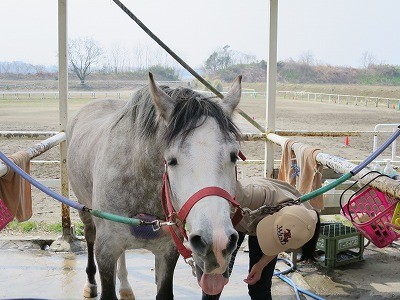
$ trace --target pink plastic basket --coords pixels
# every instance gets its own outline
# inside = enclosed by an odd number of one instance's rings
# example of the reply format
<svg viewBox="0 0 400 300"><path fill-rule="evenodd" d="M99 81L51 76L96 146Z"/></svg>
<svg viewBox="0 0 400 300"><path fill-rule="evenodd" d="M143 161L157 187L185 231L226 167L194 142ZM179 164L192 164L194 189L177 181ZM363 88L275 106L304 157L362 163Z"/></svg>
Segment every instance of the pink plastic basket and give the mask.
<svg viewBox="0 0 400 300"><path fill-rule="evenodd" d="M1 199L0 200L0 231L10 222L13 220L13 217L11 213L5 205Z"/></svg>
<svg viewBox="0 0 400 300"><path fill-rule="evenodd" d="M353 196L346 205L343 206L342 213L346 218L350 220L355 227L369 240L375 245L381 249L400 237L400 234L385 224L390 223L396 207L397 201L387 196L383 193L376 189L369 187L360 193Z"/></svg>

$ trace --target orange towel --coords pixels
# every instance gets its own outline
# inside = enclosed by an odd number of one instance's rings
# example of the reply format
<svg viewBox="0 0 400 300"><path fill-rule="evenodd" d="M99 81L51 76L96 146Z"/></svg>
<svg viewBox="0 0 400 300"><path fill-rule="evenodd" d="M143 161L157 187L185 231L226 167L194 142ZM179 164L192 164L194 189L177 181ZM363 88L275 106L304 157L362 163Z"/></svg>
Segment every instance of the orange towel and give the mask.
<svg viewBox="0 0 400 300"><path fill-rule="evenodd" d="M292 162L294 162L293 158L295 158L294 152L292 150L292 146L295 142L293 140L289 139L282 145L282 149L281 164L279 169L278 178L278 179L286 182L294 186L296 185L296 176L294 175L294 171L295 171L292 167Z"/></svg>
<svg viewBox="0 0 400 300"><path fill-rule="evenodd" d="M296 188L304 195L321 187L322 185L322 176L323 166L316 161L316 157L320 150L319 148L312 147L305 144L299 143L293 143L293 150L297 159L297 163L300 168L299 176L296 184ZM320 210L324 208L323 197L324 196L320 195L308 201L313 208Z"/></svg>
<svg viewBox="0 0 400 300"><path fill-rule="evenodd" d="M9 170L7 174L0 178L0 197L11 213L20 222L24 221L29 220L32 215L32 207L31 188L30 184L12 170ZM23 151L19 151L9 157L14 163L27 173L29 173L30 169L30 158L28 154Z"/></svg>

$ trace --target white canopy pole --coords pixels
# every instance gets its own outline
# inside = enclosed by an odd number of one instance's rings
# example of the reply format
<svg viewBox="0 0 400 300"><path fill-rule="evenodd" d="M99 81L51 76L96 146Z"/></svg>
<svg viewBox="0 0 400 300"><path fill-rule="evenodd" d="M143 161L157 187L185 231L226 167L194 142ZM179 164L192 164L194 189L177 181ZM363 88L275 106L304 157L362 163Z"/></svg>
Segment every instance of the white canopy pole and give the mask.
<svg viewBox="0 0 400 300"><path fill-rule="evenodd" d="M278 7L278 0L269 0L269 13L268 17L269 21L268 26L268 51L267 70L266 93L266 133L274 133L275 129L275 120L276 116L275 112L276 100L276 88L277 66L277 29ZM266 177L273 177L274 159L274 143L270 141L266 141L265 150L265 164L264 173Z"/></svg>
<svg viewBox="0 0 400 300"><path fill-rule="evenodd" d="M58 78L59 82L59 112L60 132L65 132L68 118L68 73L67 32L67 0L58 0L58 41L59 63L59 74ZM67 169L66 165L67 153L67 146L66 141L60 142L60 159L61 193L64 197L69 198L69 189ZM71 238L71 231L70 211L69 207L62 203L62 216L63 238L67 240Z"/></svg>

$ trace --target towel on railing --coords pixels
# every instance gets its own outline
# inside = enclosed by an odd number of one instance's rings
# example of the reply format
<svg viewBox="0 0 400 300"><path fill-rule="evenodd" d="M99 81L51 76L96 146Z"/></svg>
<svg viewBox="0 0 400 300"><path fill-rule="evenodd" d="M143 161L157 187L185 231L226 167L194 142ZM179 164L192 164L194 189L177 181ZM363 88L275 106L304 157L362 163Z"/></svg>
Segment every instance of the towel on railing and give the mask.
<svg viewBox="0 0 400 300"><path fill-rule="evenodd" d="M0 197L11 213L20 222L29 220L32 215L31 185L19 175L12 170L11 169L2 177L0 177ZM20 151L8 157L24 171L29 174L30 168L30 156L24 151Z"/></svg>
<svg viewBox="0 0 400 300"><path fill-rule="evenodd" d="M316 155L322 151L318 148L309 146L305 144L301 143L294 143L292 147L296 157L298 167L300 171L296 181L296 187L303 195L311 192L321 187L322 185L322 176L323 166L316 161ZM310 205L314 208L320 210L324 209L323 195L319 195L309 200Z"/></svg>
<svg viewBox="0 0 400 300"><path fill-rule="evenodd" d="M282 151L281 164L278 175L278 179L285 181L297 188L302 195L306 194L317 189L322 186L322 172L323 166L316 161L316 156L320 151L320 149L306 145L306 144L295 142L289 138L282 146ZM320 195L304 203L308 208L308 203L314 208L320 210L324 208L323 200L323 196Z"/></svg>
<svg viewBox="0 0 400 300"><path fill-rule="evenodd" d="M296 142L290 139L287 139L282 147L281 163L278 174L278 179L286 182L292 185L292 186L296 186L296 176L297 176L295 168L293 168L293 162L295 162L295 155L292 149L292 145Z"/></svg>

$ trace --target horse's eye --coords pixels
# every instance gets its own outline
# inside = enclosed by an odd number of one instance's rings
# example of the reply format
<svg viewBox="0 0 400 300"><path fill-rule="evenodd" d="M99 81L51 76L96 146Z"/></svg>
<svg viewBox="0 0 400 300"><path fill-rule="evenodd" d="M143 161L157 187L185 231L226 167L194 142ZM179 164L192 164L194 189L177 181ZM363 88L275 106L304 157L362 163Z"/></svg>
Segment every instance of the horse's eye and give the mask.
<svg viewBox="0 0 400 300"><path fill-rule="evenodd" d="M172 158L167 161L167 162L169 166L173 166L177 165L177 159L176 158Z"/></svg>
<svg viewBox="0 0 400 300"><path fill-rule="evenodd" d="M237 154L233 152L230 154L231 161L232 163L236 163L239 158Z"/></svg>

